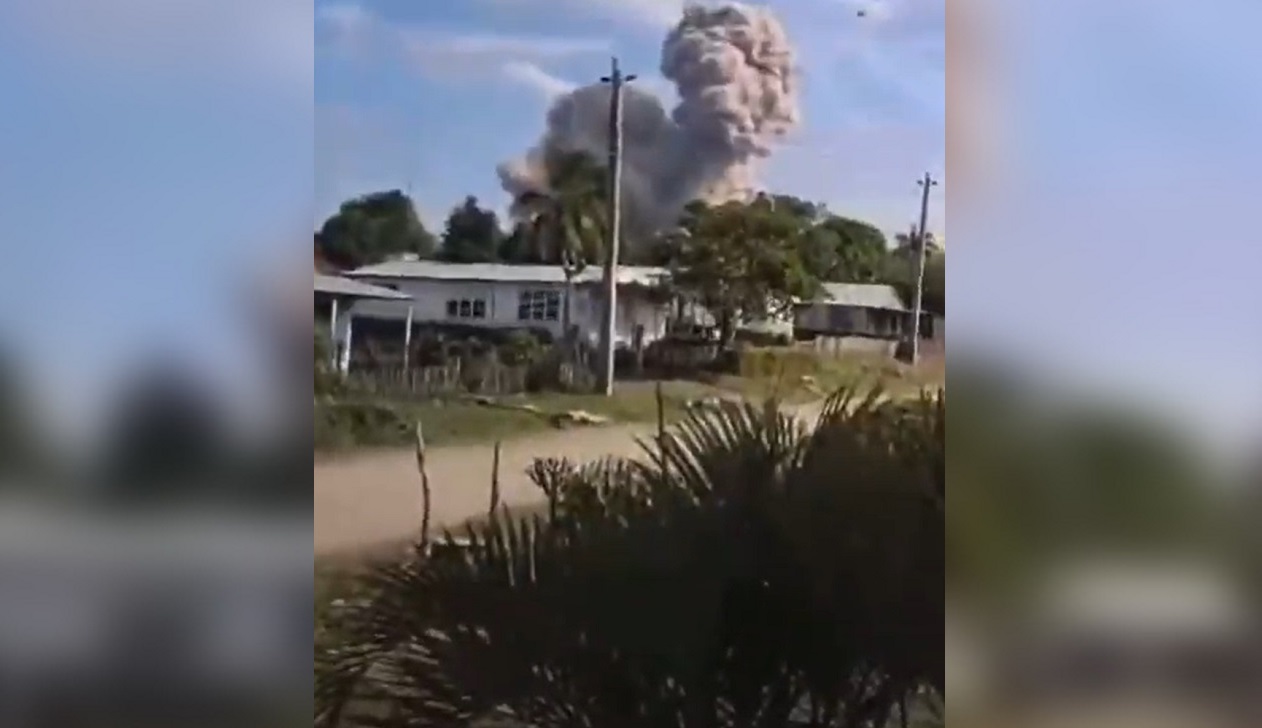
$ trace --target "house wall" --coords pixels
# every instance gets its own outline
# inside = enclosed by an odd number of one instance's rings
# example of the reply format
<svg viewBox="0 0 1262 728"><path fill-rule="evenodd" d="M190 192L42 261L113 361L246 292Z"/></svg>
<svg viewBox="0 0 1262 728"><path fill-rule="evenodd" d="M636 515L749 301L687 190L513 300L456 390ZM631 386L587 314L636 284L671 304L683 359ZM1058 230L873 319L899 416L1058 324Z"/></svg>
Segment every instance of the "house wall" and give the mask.
<svg viewBox="0 0 1262 728"><path fill-rule="evenodd" d="M530 328L546 330L556 338L562 335L564 313L558 310L557 320L522 320L519 316L519 305L523 292L549 292L557 294L561 307L565 301L565 285L557 283L530 283L499 281L463 281L412 279L360 278L366 282L390 287L413 297L413 323L457 324L501 329ZM616 335L619 344L631 344L637 326L644 326L646 343L664 335L667 308L647 301L643 296L628 288L620 291ZM599 286L575 286L570 302L570 321L580 329L580 333L595 343L599 338L601 310ZM406 321L409 302L360 301L353 306L355 316ZM484 301L485 317L448 316L448 301Z"/></svg>
<svg viewBox="0 0 1262 728"><path fill-rule="evenodd" d="M798 306L795 311L794 320L795 328L811 332L822 333L833 335L869 335L873 336L896 335L898 322L882 312L859 307L840 305L823 302L817 302L812 304Z"/></svg>
<svg viewBox="0 0 1262 728"><path fill-rule="evenodd" d="M794 314L794 326L798 331L835 336L862 336L884 338L898 337L909 331L911 314L894 312L884 309L840 305L833 303L817 302L796 307ZM934 330L933 318L925 314L923 321L922 336L928 337Z"/></svg>
<svg viewBox="0 0 1262 728"><path fill-rule="evenodd" d="M615 324L615 338L617 346L634 346L637 327L643 327L642 342L646 344L665 336L670 310L669 305L655 303L649 300L643 292L631 287L625 287L619 290ZM579 307L575 312L574 323L578 325L583 336L594 346L598 343L602 324L603 302L603 293L599 287L587 286L582 289L579 296Z"/></svg>

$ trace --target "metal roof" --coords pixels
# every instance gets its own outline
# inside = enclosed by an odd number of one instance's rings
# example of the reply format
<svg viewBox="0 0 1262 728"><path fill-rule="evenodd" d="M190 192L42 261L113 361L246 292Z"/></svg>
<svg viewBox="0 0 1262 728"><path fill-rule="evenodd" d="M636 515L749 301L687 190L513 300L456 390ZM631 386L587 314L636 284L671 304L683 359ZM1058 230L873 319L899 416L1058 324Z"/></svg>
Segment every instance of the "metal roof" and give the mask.
<svg viewBox="0 0 1262 728"><path fill-rule="evenodd" d="M384 287L376 286L342 277L316 273L314 277L314 291L325 294L360 298L386 300L411 300L409 295Z"/></svg>
<svg viewBox="0 0 1262 728"><path fill-rule="evenodd" d="M883 284L835 283L822 283L823 293L818 302L836 305L904 311L908 310L894 286Z"/></svg>
<svg viewBox="0 0 1262 728"><path fill-rule="evenodd" d="M565 283L565 275L561 266L541 265L526 265L495 263L455 263L427 260L399 260L385 262L356 269L344 275L356 277L446 280L457 281L519 282L528 283ZM642 266L620 266L618 274L619 283L652 285L668 274L667 269ZM578 283L597 283L603 278L601 266L587 266L574 280Z"/></svg>

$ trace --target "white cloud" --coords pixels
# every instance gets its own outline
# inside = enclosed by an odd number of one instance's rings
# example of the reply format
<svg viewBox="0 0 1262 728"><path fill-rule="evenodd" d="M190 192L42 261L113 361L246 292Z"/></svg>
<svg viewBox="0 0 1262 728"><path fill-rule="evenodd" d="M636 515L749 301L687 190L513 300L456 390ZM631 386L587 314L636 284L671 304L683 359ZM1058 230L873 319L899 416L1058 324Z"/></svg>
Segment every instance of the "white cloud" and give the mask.
<svg viewBox="0 0 1262 728"><path fill-rule="evenodd" d="M490 56L494 57L511 56L538 58L558 58L590 53L605 52L610 48L610 42L600 39L541 36L528 36L482 33L443 34L418 31L405 36L415 50L437 54L476 57Z"/></svg>
<svg viewBox="0 0 1262 728"><path fill-rule="evenodd" d="M547 99L551 99L574 90L578 85L550 74L533 62L515 60L506 62L502 65L502 71L506 77L523 85L538 91Z"/></svg>
<svg viewBox="0 0 1262 728"><path fill-rule="evenodd" d="M588 17L623 23L656 32L672 27L680 20L686 0L483 0L499 7L528 10L533 13L553 11L557 16L580 14Z"/></svg>
<svg viewBox="0 0 1262 728"><path fill-rule="evenodd" d="M8 0L0 5L0 23L25 30L27 37L43 49L53 51L58 61L124 70L164 70L252 83L261 81L310 91L314 58L312 27L313 11L311 0Z"/></svg>
<svg viewBox="0 0 1262 728"><path fill-rule="evenodd" d="M547 61L557 61L576 56L609 52L612 44L606 39L577 36L533 35L456 31L402 25L388 22L357 5L341 5L323 10L319 16L320 28L335 48L352 57L364 58L376 54L401 59L414 71L428 77L447 80L483 76L500 76L551 96L574 86L545 70L540 64Z"/></svg>

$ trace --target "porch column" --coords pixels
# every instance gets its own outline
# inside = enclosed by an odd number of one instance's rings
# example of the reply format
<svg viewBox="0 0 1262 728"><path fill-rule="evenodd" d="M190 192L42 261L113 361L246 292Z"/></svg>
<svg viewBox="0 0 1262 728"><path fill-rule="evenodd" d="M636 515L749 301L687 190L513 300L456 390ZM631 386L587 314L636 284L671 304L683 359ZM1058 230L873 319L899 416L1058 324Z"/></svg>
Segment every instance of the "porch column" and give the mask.
<svg viewBox="0 0 1262 728"><path fill-rule="evenodd" d="M331 299L329 340L331 363L336 365L339 356L338 351L338 329L339 299L335 296Z"/></svg>
<svg viewBox="0 0 1262 728"><path fill-rule="evenodd" d="M412 333L414 309L413 305L409 304L406 322L406 326L404 338L403 364L405 372L409 366L410 344Z"/></svg>
<svg viewBox="0 0 1262 728"><path fill-rule="evenodd" d="M341 360L338 368L344 376L348 372L351 352L353 329L353 316L349 308L346 314L345 336L341 353Z"/></svg>

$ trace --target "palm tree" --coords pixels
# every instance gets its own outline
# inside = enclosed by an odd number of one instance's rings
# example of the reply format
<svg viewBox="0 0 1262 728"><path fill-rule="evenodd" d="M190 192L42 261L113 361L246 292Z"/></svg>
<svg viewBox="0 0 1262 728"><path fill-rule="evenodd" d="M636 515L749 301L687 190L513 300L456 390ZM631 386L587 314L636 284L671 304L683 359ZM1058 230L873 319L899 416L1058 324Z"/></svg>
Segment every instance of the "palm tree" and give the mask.
<svg viewBox="0 0 1262 728"><path fill-rule="evenodd" d="M513 201L512 215L525 223L524 242L532 260L562 266L566 279L562 329L567 340L571 337L571 306L574 280L588 265L602 260L607 220L605 171L588 155L581 152L555 153L546 160L550 188L545 192L528 191Z"/></svg>
<svg viewBox="0 0 1262 728"><path fill-rule="evenodd" d="M575 726L757 726L761 728L885 726L907 700L943 690L944 393L907 404L842 391L829 402L813 428L770 404L730 404L714 414L694 416L648 442L644 458L578 465L562 460L538 460L530 472L550 503L548 517L517 521L501 514L482 527L470 528L460 550L450 536L443 556L424 553L371 573L323 634L329 639L317 660L316 721L317 726L506 725L557 728Z"/></svg>
<svg viewBox="0 0 1262 728"><path fill-rule="evenodd" d="M549 264L562 264L568 256L587 262L601 261L606 228L607 202L605 172L590 156L582 152L566 152L551 154L545 161L548 178L548 190L527 191L512 202L511 215L526 223L526 242L532 259Z"/></svg>

